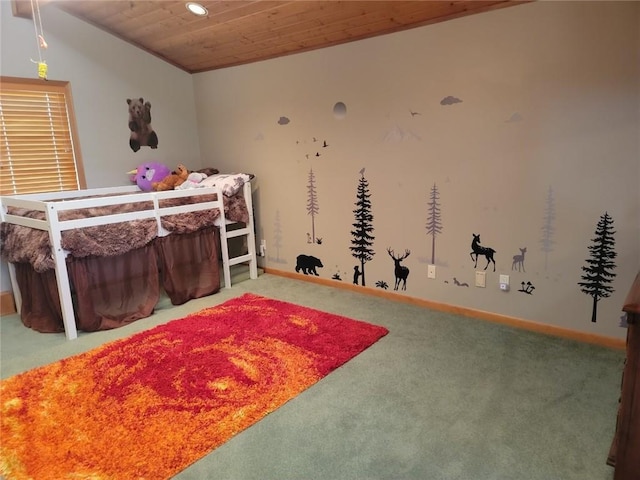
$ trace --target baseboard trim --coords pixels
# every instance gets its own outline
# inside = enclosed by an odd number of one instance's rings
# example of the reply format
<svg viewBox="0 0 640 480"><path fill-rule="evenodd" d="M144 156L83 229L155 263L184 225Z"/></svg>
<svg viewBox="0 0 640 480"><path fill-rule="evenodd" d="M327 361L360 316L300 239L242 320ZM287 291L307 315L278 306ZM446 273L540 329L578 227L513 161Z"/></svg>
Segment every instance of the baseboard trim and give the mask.
<svg viewBox="0 0 640 480"><path fill-rule="evenodd" d="M12 291L2 291L0 294L0 315L8 315L16 313L16 308L14 299Z"/></svg>
<svg viewBox="0 0 640 480"><path fill-rule="evenodd" d="M587 333L555 326L539 323L515 317L459 306L412 297L380 289L355 285L322 278L311 275L307 275L270 268L264 268L264 272L269 274L347 290L436 310L480 319L553 336L560 337L620 350L626 350L626 341L622 339Z"/></svg>

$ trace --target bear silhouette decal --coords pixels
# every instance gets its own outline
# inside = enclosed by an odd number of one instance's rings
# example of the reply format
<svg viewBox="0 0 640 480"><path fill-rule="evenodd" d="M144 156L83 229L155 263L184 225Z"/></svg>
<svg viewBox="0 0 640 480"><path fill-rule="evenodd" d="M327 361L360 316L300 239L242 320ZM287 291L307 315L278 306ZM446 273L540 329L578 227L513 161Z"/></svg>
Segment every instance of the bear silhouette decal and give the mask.
<svg viewBox="0 0 640 480"><path fill-rule="evenodd" d="M324 267L321 260L313 256L312 256L302 254L297 256L296 260L296 264L295 271L299 273L301 270L304 275L313 274L311 275L319 276L319 275L316 269Z"/></svg>

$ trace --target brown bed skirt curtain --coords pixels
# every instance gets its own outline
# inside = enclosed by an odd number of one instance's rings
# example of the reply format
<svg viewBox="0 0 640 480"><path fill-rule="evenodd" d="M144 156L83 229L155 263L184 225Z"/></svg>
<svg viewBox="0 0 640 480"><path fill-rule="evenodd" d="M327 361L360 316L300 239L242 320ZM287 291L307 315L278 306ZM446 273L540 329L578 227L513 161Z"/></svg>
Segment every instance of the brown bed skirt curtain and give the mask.
<svg viewBox="0 0 640 480"><path fill-rule="evenodd" d="M15 263L16 278L22 297L22 303L20 313L23 324L28 327L43 333L55 333L64 331L60 304L54 270L50 270L40 273L36 272L29 263Z"/></svg>
<svg viewBox="0 0 640 480"><path fill-rule="evenodd" d="M121 326L151 315L160 297L160 285L157 259L153 246L147 246L113 257L89 257L77 259L69 263L69 275L76 294L76 322L79 330L88 331L106 330Z"/></svg>
<svg viewBox="0 0 640 480"><path fill-rule="evenodd" d="M220 279L218 259L219 245L219 230L215 227L210 227L189 234L173 235L157 238L154 243L157 250L162 272L162 284L173 305L181 305L192 299L203 297L218 292L220 288Z"/></svg>
<svg viewBox="0 0 640 480"><path fill-rule="evenodd" d="M146 246L116 257L87 257L68 260L67 265L71 287L77 329L84 331L92 331L113 329L151 315L160 297L160 288L158 266L155 250L152 246ZM37 331L47 333L64 331L62 313L54 270L49 270L39 274L28 263L15 264L18 284L22 295L21 319L24 325Z"/></svg>
<svg viewBox="0 0 640 480"><path fill-rule="evenodd" d="M172 235L158 239L146 246L115 257L91 257L67 259L67 264L78 331L95 331L116 328L151 315L160 297L161 282L173 305L180 305L192 299L216 293L220 288L218 256L219 248L219 230L213 227L188 234ZM21 318L24 325L37 331L48 333L64 331L62 314L54 270L38 273L28 263L16 263L16 276L22 296Z"/></svg>

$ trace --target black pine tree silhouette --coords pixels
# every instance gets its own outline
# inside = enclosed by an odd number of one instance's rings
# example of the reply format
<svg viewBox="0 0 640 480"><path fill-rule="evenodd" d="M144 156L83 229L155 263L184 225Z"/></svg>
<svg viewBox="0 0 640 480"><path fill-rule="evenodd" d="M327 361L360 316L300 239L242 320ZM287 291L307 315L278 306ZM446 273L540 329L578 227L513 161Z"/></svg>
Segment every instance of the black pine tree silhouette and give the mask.
<svg viewBox="0 0 640 480"><path fill-rule="evenodd" d="M439 200L440 196L435 182L430 191L429 197L427 223L426 222L427 235L431 235L432 239L431 264L435 264L435 237L442 232L441 213Z"/></svg>
<svg viewBox="0 0 640 480"><path fill-rule="evenodd" d="M549 186L545 209L544 211L543 224L541 228L542 232L542 237L540 241L541 245L541 251L545 253L545 270L547 270L548 260L548 255L553 249L554 242L553 238L555 231L555 220L556 216L555 209L555 201L552 187Z"/></svg>
<svg viewBox="0 0 640 480"><path fill-rule="evenodd" d="M362 286L366 286L365 277L365 263L371 260L375 253L371 247L375 237L371 235L374 229L372 225L373 217L371 210L371 203L367 180L362 172L357 189L357 195L356 208L353 212L355 217L355 222L351 225L355 228L351 232L352 237L350 249L353 257L360 261L361 281Z"/></svg>
<svg viewBox="0 0 640 480"><path fill-rule="evenodd" d="M597 304L600 299L609 297L614 290L609 284L616 275L612 272L616 266L612 260L618 255L613 249L615 243L612 217L606 212L600 218L595 233L596 237L592 239L593 244L588 247L592 257L586 259L587 266L583 266L582 269L585 273L581 277L583 281L578 283L582 292L593 297L592 322L596 322L597 312Z"/></svg>
<svg viewBox="0 0 640 480"><path fill-rule="evenodd" d="M307 206L307 212L311 217L311 227L312 243L316 243L315 228L315 216L319 213L319 208L316 191L315 184L315 175L312 169L310 169L308 179L307 189L308 193Z"/></svg>

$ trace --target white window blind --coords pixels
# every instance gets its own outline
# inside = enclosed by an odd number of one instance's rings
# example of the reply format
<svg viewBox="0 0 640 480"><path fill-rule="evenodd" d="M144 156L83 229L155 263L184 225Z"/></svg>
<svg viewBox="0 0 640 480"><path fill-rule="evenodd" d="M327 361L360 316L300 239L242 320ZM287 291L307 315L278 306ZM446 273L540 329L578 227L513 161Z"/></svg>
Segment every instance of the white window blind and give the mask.
<svg viewBox="0 0 640 480"><path fill-rule="evenodd" d="M19 194L71 190L75 190L86 187L80 154L76 144L77 137L69 82L1 77L0 82L0 194Z"/></svg>

